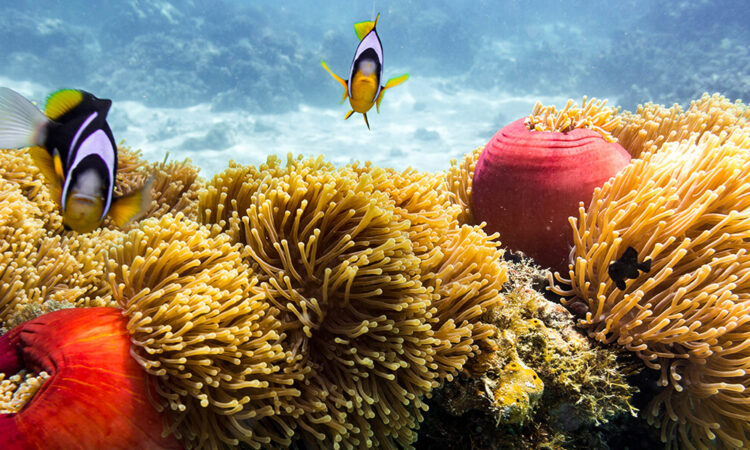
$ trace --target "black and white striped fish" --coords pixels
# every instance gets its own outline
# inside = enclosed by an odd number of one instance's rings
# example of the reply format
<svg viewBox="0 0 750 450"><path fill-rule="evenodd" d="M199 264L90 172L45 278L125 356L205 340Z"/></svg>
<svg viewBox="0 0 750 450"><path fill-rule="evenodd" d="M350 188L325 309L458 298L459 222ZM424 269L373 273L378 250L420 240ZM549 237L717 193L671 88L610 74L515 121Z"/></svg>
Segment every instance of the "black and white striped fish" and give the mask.
<svg viewBox="0 0 750 450"><path fill-rule="evenodd" d="M115 198L114 191L118 160L117 149L112 132L106 120L112 100L98 98L90 93L81 90L65 89L53 93L48 99L44 113L20 94L3 86L0 90L0 148L20 148L29 147L31 157L49 183L52 196L60 206L65 227L79 232L88 232L97 228L108 214L117 225L121 226L145 211L150 202L150 182L142 189L123 197Z"/></svg>

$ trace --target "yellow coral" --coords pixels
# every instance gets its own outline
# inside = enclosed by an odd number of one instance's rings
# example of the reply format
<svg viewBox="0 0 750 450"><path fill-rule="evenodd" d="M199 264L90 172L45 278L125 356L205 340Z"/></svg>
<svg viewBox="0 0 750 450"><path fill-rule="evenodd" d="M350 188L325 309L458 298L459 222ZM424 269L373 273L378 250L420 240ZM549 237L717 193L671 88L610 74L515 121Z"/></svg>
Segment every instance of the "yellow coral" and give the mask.
<svg viewBox="0 0 750 450"><path fill-rule="evenodd" d="M745 406L750 400L750 347L744 344L750 336L750 226L750 144L750 136L736 128L730 135L717 136L706 132L696 143L695 138L666 144L657 153L645 153L595 193L588 210L580 208L580 219L571 218L575 245L569 279L559 278L572 286L569 291L555 289L563 295L574 295L585 303L589 310L581 323L589 328L589 335L602 342L616 342L640 356L647 366L661 371L660 384L666 388L652 403L650 420L662 426L662 437L665 441L679 438L685 445L712 446L715 439L723 446L732 448L750 444L750 414ZM629 245L638 251L639 259L651 258L651 271L627 282L626 290L617 289L608 274L608 267Z"/></svg>
<svg viewBox="0 0 750 450"><path fill-rule="evenodd" d="M495 402L494 406L498 409L498 415L501 421L506 424L516 424L521 423L529 417L530 412L543 393L544 384L535 372L519 359L515 359L506 365L500 372L498 378L495 382L495 388L492 393Z"/></svg>
<svg viewBox="0 0 750 450"><path fill-rule="evenodd" d="M145 213L143 219L151 217L160 217L168 213L174 214L181 212L187 217L193 220L197 219L198 192L202 188L203 182L198 176L199 170L188 159L180 162L173 161L168 163L164 162L150 164L145 170L153 180L151 188L152 201L151 205Z"/></svg>

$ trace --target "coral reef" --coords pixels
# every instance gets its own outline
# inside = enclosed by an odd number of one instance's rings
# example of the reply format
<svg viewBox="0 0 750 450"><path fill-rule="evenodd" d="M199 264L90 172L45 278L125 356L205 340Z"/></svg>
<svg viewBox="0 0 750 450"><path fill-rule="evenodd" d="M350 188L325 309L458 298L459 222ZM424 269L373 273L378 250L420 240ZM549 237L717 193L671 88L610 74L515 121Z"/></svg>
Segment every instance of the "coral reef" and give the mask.
<svg viewBox="0 0 750 450"><path fill-rule="evenodd" d="M607 141L612 139L608 132L618 124L613 110L605 108L603 103L595 100L588 102L585 97L581 107L574 106L571 100L562 111L537 105L531 117L518 120L498 131L485 147L478 159L473 177L471 194L475 220L487 222L487 231L499 233L501 241L509 248L522 251L544 266L560 270L566 266L571 242L567 218L576 212L579 201L588 202L594 190L629 163L630 157L619 144Z"/></svg>
<svg viewBox="0 0 750 450"><path fill-rule="evenodd" d="M183 448L174 436L162 437L161 415L149 403L145 373L130 355L130 337L120 310L113 308L80 308L53 312L27 322L0 337L0 372L7 374L38 374L38 381L34 382L27 377L27 387L17 390L18 400L27 400L25 405L11 405L15 411L0 415L0 447L37 449L48 448ZM29 389L38 389L34 397L28 398Z"/></svg>
<svg viewBox="0 0 750 450"><path fill-rule="evenodd" d="M509 282L502 289L503 307L486 315L485 320L494 331L490 341L494 351L485 352L469 363L468 371L458 376L455 381L434 392L433 399L429 401L430 413L420 431L416 448L487 448L502 449L535 448L606 448L618 432L619 421L633 426L636 421L632 398L636 391L626 379L638 369L609 349L593 344L575 326L574 317L560 305L544 298L542 292L546 284L545 273L527 259L512 257L518 262L508 261Z"/></svg>
<svg viewBox="0 0 750 450"><path fill-rule="evenodd" d="M615 343L637 354L649 368L660 371L659 385L664 388L654 399L648 411L649 421L662 428L662 440L674 446L678 440L687 448L740 447L750 444L750 418L746 406L750 400L750 355L746 343L750 335L750 188L746 181L750 175L750 137L742 124L745 116L738 103L727 110L725 99L705 97L687 114L664 120L668 137L655 138L656 126L637 142L667 142L653 151L647 151L596 192L588 209L580 206L578 218L570 218L575 242L568 278L557 276L569 289L560 286L554 289L562 295L575 296L565 302L585 314L580 323L588 328L589 336L603 343ZM651 258L651 270L627 282L625 290L616 288L608 273L608 266L628 247L634 247L640 259ZM697 131L684 140L669 142L683 131ZM703 124L701 119L723 118ZM720 105L706 111L708 103ZM703 131L719 129L719 135Z"/></svg>

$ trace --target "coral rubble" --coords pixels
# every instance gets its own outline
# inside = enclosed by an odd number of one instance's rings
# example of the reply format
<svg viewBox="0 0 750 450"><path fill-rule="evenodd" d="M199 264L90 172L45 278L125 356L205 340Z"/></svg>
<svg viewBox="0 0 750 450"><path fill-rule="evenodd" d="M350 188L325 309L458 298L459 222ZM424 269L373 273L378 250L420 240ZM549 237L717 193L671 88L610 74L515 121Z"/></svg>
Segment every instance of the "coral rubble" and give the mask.
<svg viewBox="0 0 750 450"><path fill-rule="evenodd" d="M487 314L484 320L495 330L489 340L494 350L485 352L469 363L468 371L458 376L455 381L435 391L430 404L430 412L420 433L416 448L484 448L507 449L530 448L604 448L614 433L615 422L631 420L636 413L631 400L637 389L630 385L628 378L636 369L632 364L622 361L613 350L593 344L576 328L573 316L560 305L544 298L545 274L526 258L508 264L509 283L501 291L504 306Z"/></svg>

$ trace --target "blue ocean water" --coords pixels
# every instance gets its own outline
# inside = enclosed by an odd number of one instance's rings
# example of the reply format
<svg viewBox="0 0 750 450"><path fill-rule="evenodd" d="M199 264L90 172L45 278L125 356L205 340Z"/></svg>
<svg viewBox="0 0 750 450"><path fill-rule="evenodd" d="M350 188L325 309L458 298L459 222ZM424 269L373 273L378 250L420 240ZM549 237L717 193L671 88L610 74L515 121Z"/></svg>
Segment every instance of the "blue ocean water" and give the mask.
<svg viewBox="0 0 750 450"><path fill-rule="evenodd" d="M593 96L630 110L647 101L684 104L708 91L747 101L750 96L749 10L742 1L627 1L614 2L562 1L399 1L274 2L134 0L119 2L20 0L4 6L0 15L0 85L15 89L42 105L48 94L63 87L81 88L114 101L109 120L117 141L142 150L148 160L162 160L167 151L174 159L190 158L209 176L225 167L230 159L249 165L264 161L269 154L322 154L337 163L368 159L381 166L442 170L451 160L486 142L504 124L529 113L536 100L551 105ZM346 77L358 41L352 23L372 19L379 12L378 30L384 49L384 79L408 72L411 79L386 94L378 115L373 109L368 116L372 130L367 129L359 113L344 121L349 104L339 104L343 88L320 67L324 58L334 72Z"/></svg>

